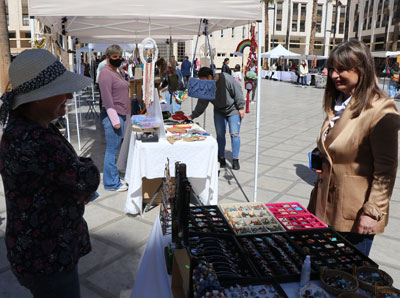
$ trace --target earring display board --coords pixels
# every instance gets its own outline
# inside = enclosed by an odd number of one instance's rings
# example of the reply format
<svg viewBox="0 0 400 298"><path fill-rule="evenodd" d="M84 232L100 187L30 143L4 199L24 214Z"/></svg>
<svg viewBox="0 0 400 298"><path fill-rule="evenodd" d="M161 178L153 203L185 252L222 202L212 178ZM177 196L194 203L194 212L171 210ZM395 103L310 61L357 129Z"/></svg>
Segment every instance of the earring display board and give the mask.
<svg viewBox="0 0 400 298"><path fill-rule="evenodd" d="M267 233L281 232L285 230L275 217L272 214L262 203L248 203L244 204L240 203L234 204L220 204L221 211L222 211L226 219L236 234L240 235L244 234Z"/></svg>

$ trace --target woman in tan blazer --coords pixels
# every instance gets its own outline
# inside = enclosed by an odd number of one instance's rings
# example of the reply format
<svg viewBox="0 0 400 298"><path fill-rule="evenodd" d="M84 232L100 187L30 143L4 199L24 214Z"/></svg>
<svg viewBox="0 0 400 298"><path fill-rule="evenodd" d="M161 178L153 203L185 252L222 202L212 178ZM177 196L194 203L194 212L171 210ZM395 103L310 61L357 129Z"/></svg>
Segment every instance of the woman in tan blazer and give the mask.
<svg viewBox="0 0 400 298"><path fill-rule="evenodd" d="M331 53L327 62L328 78L324 98L324 108L326 116L317 140L318 149L322 158L322 170L311 193L308 209L323 221L346 237L351 242L368 256L371 247L374 235L383 232L388 222L389 203L395 180L397 168L398 142L398 131L400 127L400 117L394 101L388 98L379 88L376 81L373 59L368 48L363 43L356 40L351 40L337 46Z"/></svg>

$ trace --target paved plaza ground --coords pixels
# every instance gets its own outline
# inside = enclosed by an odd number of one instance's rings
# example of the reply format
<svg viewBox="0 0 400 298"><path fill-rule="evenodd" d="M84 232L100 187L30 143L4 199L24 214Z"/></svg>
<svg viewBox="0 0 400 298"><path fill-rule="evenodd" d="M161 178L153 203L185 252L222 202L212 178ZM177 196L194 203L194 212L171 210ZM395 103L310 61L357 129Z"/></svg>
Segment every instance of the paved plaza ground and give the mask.
<svg viewBox="0 0 400 298"><path fill-rule="evenodd" d="M296 201L306 206L316 176L308 168L307 153L315 147L317 134L323 120L322 99L324 90L312 87L302 88L289 83L278 82L263 79L261 93L259 161L257 200L261 202L285 202ZM79 264L82 298L108 298L129 297L135 280L141 256L154 221L159 211L158 206L143 216L127 216L124 211L126 193L109 192L104 190L101 184L98 190L100 197L87 205L85 215L89 227L93 249L90 254L82 258ZM230 167L231 150L230 141L227 144L228 167L221 170L219 178L219 203L252 201L254 188L255 134L256 112L256 105L252 104L251 113L245 115L241 131L240 171L232 171ZM400 288L400 234L398 229L400 225L400 179L397 179L390 206L390 220L384 234L375 238L370 257L394 278L394 286ZM69 114L71 129L71 141L80 155L92 157L102 171L105 148L104 131L98 118L86 119L85 115L88 108L83 97L80 111L82 115L81 138L82 150L78 151L76 131L73 110ZM21 287L11 272L6 256L4 241L6 211L3 188L0 186L0 298L21 298L30 297L28 291ZM208 106L205 128L215 136L212 116L212 105ZM183 110L189 114L191 103L188 101L183 104ZM203 126L203 116L198 119Z"/></svg>

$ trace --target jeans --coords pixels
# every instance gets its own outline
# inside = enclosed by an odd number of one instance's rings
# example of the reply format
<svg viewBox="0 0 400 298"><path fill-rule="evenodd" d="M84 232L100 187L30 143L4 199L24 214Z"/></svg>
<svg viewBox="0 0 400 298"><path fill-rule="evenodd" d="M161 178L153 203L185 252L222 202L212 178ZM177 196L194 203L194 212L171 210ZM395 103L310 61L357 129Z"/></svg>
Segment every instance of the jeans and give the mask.
<svg viewBox="0 0 400 298"><path fill-rule="evenodd" d="M343 237L351 243L364 254L367 256L369 256L373 241L375 235L360 234L356 233L348 232L339 232Z"/></svg>
<svg viewBox="0 0 400 298"><path fill-rule="evenodd" d="M33 298L80 298L80 288L79 277L77 267L71 271L66 271L58 273L53 274L48 276L28 277L17 277L17 278L21 285L29 289L33 296Z"/></svg>
<svg viewBox="0 0 400 298"><path fill-rule="evenodd" d="M257 84L258 86L257 80L252 81L254 82L254 87L252 91L252 96L251 100L254 101L255 95L257 91Z"/></svg>
<svg viewBox="0 0 400 298"><path fill-rule="evenodd" d="M177 103L173 98L169 92L170 91L166 91L165 94L166 100L169 104L169 110L171 114L175 114L174 113L181 110L181 104Z"/></svg>
<svg viewBox="0 0 400 298"><path fill-rule="evenodd" d="M214 112L214 123L216 131L217 136L218 150L218 157L224 157L226 141L225 137L226 131L226 126L228 122L231 139L233 156L234 159L238 159L239 155L240 147L240 133L241 119L239 115L240 114L236 114L231 116L226 116L220 113Z"/></svg>
<svg viewBox="0 0 400 298"><path fill-rule="evenodd" d="M397 82L393 82L391 79L389 82L389 96L390 98L394 98L396 93Z"/></svg>
<svg viewBox="0 0 400 298"><path fill-rule="evenodd" d="M189 75L187 76L183 76L183 80L184 88L187 88L188 84L188 81L191 76Z"/></svg>
<svg viewBox="0 0 400 298"><path fill-rule="evenodd" d="M121 142L123 138L124 126L124 122L123 118L119 114L120 123L121 127L118 129L114 129L108 116L105 109L103 108L100 115L105 132L106 146L106 150L104 160L103 177L103 181L104 189L109 190L115 190L119 188L122 184L120 180L118 169L116 163L117 152L118 152Z"/></svg>
<svg viewBox="0 0 400 298"><path fill-rule="evenodd" d="M307 77L306 76L302 76L300 77L301 85L307 85Z"/></svg>

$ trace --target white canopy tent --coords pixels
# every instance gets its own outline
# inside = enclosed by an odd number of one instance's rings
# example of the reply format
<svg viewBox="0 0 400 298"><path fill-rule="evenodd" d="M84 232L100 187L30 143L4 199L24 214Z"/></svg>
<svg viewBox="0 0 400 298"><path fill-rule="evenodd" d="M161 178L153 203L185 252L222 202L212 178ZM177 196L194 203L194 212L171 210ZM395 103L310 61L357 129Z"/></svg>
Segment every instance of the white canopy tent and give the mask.
<svg viewBox="0 0 400 298"><path fill-rule="evenodd" d="M295 59L301 59L301 55L290 51L285 48L280 44L273 49L260 55L261 58L276 58Z"/></svg>
<svg viewBox="0 0 400 298"><path fill-rule="evenodd" d="M188 36L191 40L198 32L201 19L207 19L209 32L230 28L258 21L258 53L261 53L261 23L263 11L263 6L260 0L169 0L155 0L151 1L145 0L115 0L111 2L107 0L67 0L29 0L29 14L39 19L46 25L59 32L63 30L73 38L78 38L79 42L87 42L97 40L107 40L107 38L114 38L113 42L117 42L116 36L125 43L140 42L143 37L153 37L167 38L171 36L175 39L179 36ZM256 140L255 165L254 202L257 198L259 125L260 119L260 84L257 93ZM258 59L258 69L261 69L261 59ZM257 80L261 81L261 72L259 72Z"/></svg>
<svg viewBox="0 0 400 298"><path fill-rule="evenodd" d="M371 52L372 57L382 58L391 57L389 58L394 58L400 55L400 51L394 51L396 52L390 51L381 51L377 52Z"/></svg>

